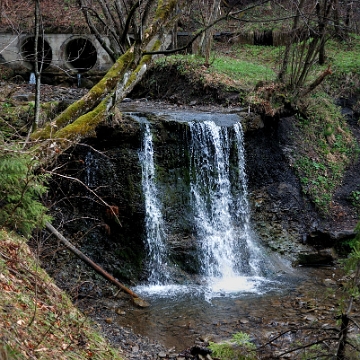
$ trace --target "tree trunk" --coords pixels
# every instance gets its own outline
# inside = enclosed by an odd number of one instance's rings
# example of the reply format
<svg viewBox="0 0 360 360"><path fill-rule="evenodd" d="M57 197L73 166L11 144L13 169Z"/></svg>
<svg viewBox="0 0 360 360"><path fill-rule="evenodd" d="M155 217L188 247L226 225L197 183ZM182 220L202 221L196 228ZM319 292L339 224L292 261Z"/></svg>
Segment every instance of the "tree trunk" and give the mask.
<svg viewBox="0 0 360 360"><path fill-rule="evenodd" d="M128 49L115 63L101 80L84 96L79 100L70 106L42 129L40 129L32 134L32 140L41 140L42 142L41 149L37 149L44 160L70 147L74 142L78 141L85 136L92 135L99 124L106 119L112 108L124 98L142 78L152 61L154 56L148 53L165 49L169 44L170 37L168 35L173 27L176 18L173 13L177 0L170 0L166 2L159 1L153 22L149 26L144 34L144 38L141 44L140 52L147 52L147 55L143 55L137 56L135 46ZM51 144L43 141L49 139Z"/></svg>
<svg viewBox="0 0 360 360"><path fill-rule="evenodd" d="M204 32L201 37L199 51L199 55L205 57L205 65L209 65L209 62L211 51L213 39L213 28L211 27ZM207 26L213 22L218 16L220 8L221 0L213 0L212 4L207 6L209 7L205 11L205 16L206 23L203 25Z"/></svg>
<svg viewBox="0 0 360 360"><path fill-rule="evenodd" d="M42 49L39 45L40 34L40 15L41 17L40 9L40 5L39 0L35 0L35 30L34 59L34 69L36 82L35 85L35 106L34 113L33 131L37 129L39 125L40 118L41 88L41 71L43 58L42 53L40 59L42 64L39 64L39 49L41 48L43 53L43 46Z"/></svg>

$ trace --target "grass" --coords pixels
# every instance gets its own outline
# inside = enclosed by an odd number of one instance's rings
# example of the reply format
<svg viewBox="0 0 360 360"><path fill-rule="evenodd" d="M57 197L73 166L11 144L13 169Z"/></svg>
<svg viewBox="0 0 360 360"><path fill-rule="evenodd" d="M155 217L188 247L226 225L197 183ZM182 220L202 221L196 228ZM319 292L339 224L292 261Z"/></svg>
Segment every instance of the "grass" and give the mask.
<svg viewBox="0 0 360 360"><path fill-rule="evenodd" d="M101 335L94 330L94 325L72 304L70 299L55 285L50 277L38 265L24 239L16 234L0 228L0 359L7 359L75 359L121 359L117 351L111 348Z"/></svg>
<svg viewBox="0 0 360 360"><path fill-rule="evenodd" d="M233 335L230 341L218 343L210 342L209 346L212 351L212 355L223 360L256 360L256 346L250 340L250 336L246 333L240 332L233 334Z"/></svg>
<svg viewBox="0 0 360 360"><path fill-rule="evenodd" d="M156 62L156 66L159 68L175 67L179 73L192 79L192 81L199 80L205 84L214 83L221 85L229 86L240 90L245 88L247 89L254 88L259 81L271 81L275 80L275 73L272 68L264 64L257 63L235 58L230 56L219 56L214 54L214 56L210 61L210 67L204 67L204 59L198 56L192 55L177 55L159 58Z"/></svg>
<svg viewBox="0 0 360 360"><path fill-rule="evenodd" d="M211 71L222 74L224 74L233 80L242 82L243 85L248 86L255 86L258 82L263 81L274 81L276 76L274 71L270 68L265 65L263 65L243 60L234 59L227 57L222 56L216 58L211 65Z"/></svg>

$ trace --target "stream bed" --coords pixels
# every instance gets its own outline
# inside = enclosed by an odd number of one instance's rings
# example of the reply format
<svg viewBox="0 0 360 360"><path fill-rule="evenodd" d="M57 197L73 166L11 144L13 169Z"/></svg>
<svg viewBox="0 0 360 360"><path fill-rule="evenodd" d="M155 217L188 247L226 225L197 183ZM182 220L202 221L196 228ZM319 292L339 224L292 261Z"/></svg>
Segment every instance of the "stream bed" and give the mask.
<svg viewBox="0 0 360 360"><path fill-rule="evenodd" d="M280 353L293 344L310 342L327 335L327 330L336 326L336 316L340 308L341 287L344 281L340 269L334 266L319 268L297 268L291 276L282 277L277 283L268 284L257 292L244 292L240 294L206 298L197 291L187 287L183 293L176 292L167 296L142 292L142 296L151 304L146 308L139 308L130 302L128 297L121 293L114 297L104 297L95 299L84 299L77 304L102 326L102 329L113 343L120 346L129 358L144 359L159 359L158 354L167 354L166 358L176 358L176 355L196 345L205 346L211 341L217 342L229 338L236 332L246 332L259 347L284 332L272 345L268 345L263 348L263 353ZM124 334L136 334L136 339L124 338ZM352 310L355 314L360 310L357 302ZM356 328L351 328L349 333L357 333Z"/></svg>

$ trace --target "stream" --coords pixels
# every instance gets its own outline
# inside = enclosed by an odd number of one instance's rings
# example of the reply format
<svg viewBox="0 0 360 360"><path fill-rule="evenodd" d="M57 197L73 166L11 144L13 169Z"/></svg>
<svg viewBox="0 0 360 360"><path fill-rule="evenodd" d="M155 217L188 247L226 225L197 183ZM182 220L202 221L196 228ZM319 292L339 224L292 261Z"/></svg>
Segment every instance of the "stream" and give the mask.
<svg viewBox="0 0 360 360"><path fill-rule="evenodd" d="M158 353L167 354L166 358L183 358L177 354L196 345L207 346L210 340L216 342L231 338L236 332L247 332L258 347L284 332L273 344L264 347L260 355L285 351L295 342L304 343L314 341L325 334L324 329L336 326L336 316L339 309L340 288L343 280L340 269L334 266L321 268L296 268L291 275L281 275L276 282L265 284L253 292L244 292L230 295L207 298L195 287L180 288L146 289L139 289L142 297L151 304L148 308L140 308L131 303L128 297L121 293L115 298L104 297L93 300L89 299L79 303L81 309L91 310L91 317L101 324L103 330L116 346L119 342L121 347L128 354L128 358L141 359L158 359ZM124 333L128 335L132 333L136 334L136 340L124 339ZM354 313L359 312L360 308L356 303ZM148 350L149 344L161 344L153 346ZM349 332L358 331L352 327Z"/></svg>

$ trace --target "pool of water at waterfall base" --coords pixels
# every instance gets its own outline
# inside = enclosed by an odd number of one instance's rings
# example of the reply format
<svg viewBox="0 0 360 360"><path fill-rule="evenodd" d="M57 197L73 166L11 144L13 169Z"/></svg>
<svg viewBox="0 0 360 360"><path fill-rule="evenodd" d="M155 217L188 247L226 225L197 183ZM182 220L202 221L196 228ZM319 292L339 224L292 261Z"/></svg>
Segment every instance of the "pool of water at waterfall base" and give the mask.
<svg viewBox="0 0 360 360"><path fill-rule="evenodd" d="M335 326L336 298L328 292L329 287L338 288L336 279L340 277L338 268L333 267L314 269L300 269L290 276L282 276L272 281L262 281L255 279L248 281L254 285L239 292L227 290L214 291L208 287L200 285L156 287L138 287L141 296L151 304L149 308L138 308L128 303L123 309L122 313L116 318L115 323L121 326L130 328L137 334L148 337L151 341L159 341L168 348L174 348L177 352L192 346L200 339L209 339L213 341L229 338L235 333L242 331L247 333L260 343L271 336L295 326L301 326L313 324L331 324Z"/></svg>

